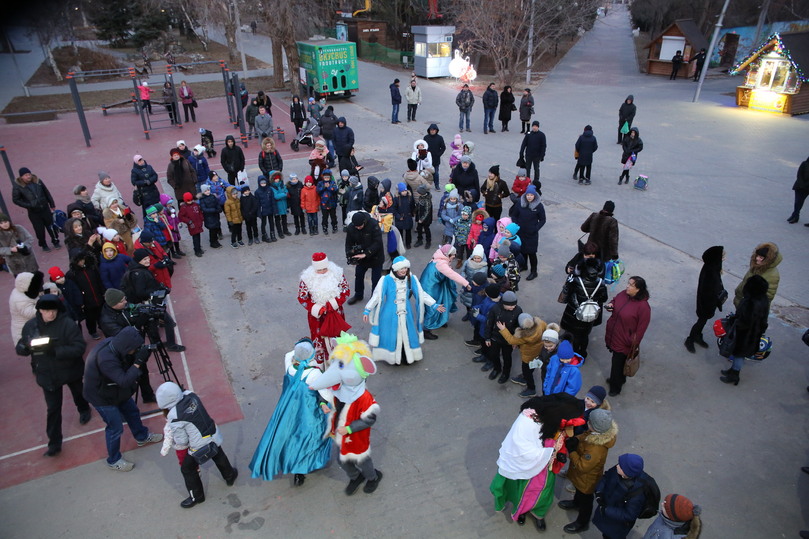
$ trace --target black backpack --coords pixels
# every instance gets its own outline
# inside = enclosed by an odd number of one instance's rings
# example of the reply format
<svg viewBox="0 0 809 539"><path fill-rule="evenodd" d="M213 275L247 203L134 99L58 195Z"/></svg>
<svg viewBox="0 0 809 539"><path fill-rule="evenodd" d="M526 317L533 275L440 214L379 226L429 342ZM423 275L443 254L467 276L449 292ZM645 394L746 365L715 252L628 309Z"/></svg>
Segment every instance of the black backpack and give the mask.
<svg viewBox="0 0 809 539"><path fill-rule="evenodd" d="M658 486L655 480L647 474L645 474L636 480L636 484L640 482L640 485L629 492L626 498L627 500L640 494L644 495L644 506L637 518L644 519L655 517L658 513L661 501L661 494Z"/></svg>

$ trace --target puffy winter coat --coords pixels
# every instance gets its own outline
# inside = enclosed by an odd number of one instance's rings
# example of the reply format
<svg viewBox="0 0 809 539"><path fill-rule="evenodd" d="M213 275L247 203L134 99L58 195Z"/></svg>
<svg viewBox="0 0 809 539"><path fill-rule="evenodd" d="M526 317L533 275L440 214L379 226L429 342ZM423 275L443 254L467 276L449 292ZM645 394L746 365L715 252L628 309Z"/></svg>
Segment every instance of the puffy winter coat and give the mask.
<svg viewBox="0 0 809 539"><path fill-rule="evenodd" d="M126 356L129 351L139 348L144 342L143 338L135 328L126 328L115 336L102 341L89 353L85 366L83 392L85 399L95 406L112 406L121 404L127 401L133 394L142 371L133 364L129 366L131 361Z"/></svg>
<svg viewBox="0 0 809 539"><path fill-rule="evenodd" d="M482 97L483 107L489 109L496 109L498 105L499 101L499 97L497 91L490 86L485 91Z"/></svg>
<svg viewBox="0 0 809 539"><path fill-rule="evenodd" d="M333 141L335 149L338 156L345 156L350 154L355 142L355 138L353 130L347 126L346 121L344 117L338 117L338 126L334 128ZM343 123L343 127L340 127L339 123Z"/></svg>
<svg viewBox="0 0 809 539"><path fill-rule="evenodd" d="M736 310L736 339L732 354L737 357L748 357L753 355L758 351L760 338L768 328L769 303L767 296L767 281L759 275L755 275L746 281L743 292L743 297Z"/></svg>
<svg viewBox="0 0 809 539"><path fill-rule="evenodd" d="M307 186L305 185L301 192L301 207L305 213L318 213L320 208L320 197L315 186L311 185Z"/></svg>
<svg viewBox="0 0 809 539"><path fill-rule="evenodd" d="M611 212L604 210L591 214L580 227L581 231L589 233L589 240L595 243L599 246L600 252L599 258L605 262L609 260L618 258L618 252L619 234L618 223Z"/></svg>
<svg viewBox="0 0 809 539"><path fill-rule="evenodd" d="M193 201L189 203L180 203L179 220L186 225L190 235L194 236L202 233L204 221L204 214L199 204Z"/></svg>
<svg viewBox="0 0 809 539"><path fill-rule="evenodd" d="M519 203L512 206L509 211L509 215L514 223L519 224L519 236L521 241L520 252L524 254L535 254L538 250L539 231L546 224L546 216L544 207L539 196L535 196L533 201L529 203L524 193L520 198Z"/></svg>
<svg viewBox="0 0 809 539"><path fill-rule="evenodd" d="M290 211L293 215L299 215L302 213L301 204L301 193L304 186L300 180L294 182L290 180L286 184L289 195L288 199Z"/></svg>
<svg viewBox="0 0 809 539"><path fill-rule="evenodd" d="M222 207L216 197L212 194L200 196L199 205L203 214L205 227L209 229L214 229L221 228L220 214L222 211Z"/></svg>
<svg viewBox="0 0 809 539"><path fill-rule="evenodd" d="M32 180L28 183L24 182L21 177L15 180L12 192L12 200L15 205L22 207L29 211L42 212L46 212L55 207L53 199L49 191L45 185L36 175L32 175Z"/></svg>
<svg viewBox="0 0 809 539"><path fill-rule="evenodd" d="M634 152L636 157L643 149L643 144L642 140L639 136L639 131L637 127L632 127L629 134L623 137L622 146L623 153L622 154L621 163L624 165ZM631 132L635 132L635 138L631 137Z"/></svg>
<svg viewBox="0 0 809 539"><path fill-rule="evenodd" d="M577 436L579 443L576 449L569 453L570 467L568 473L568 478L579 491L585 494L594 494L597 485L604 473L604 469L609 449L615 445L618 432L617 424L613 421L611 426L605 433L598 433L589 430Z"/></svg>
<svg viewBox="0 0 809 539"><path fill-rule="evenodd" d="M567 283L568 293L568 299L561 323L562 327L575 333L586 331L590 328L602 324L603 309L599 311L598 317L592 322L581 321L576 318L575 313L581 303L587 301L589 296L601 306L608 300L608 285L602 281L604 271L603 264L599 259L590 259L577 265L576 272L571 281Z"/></svg>
<svg viewBox="0 0 809 539"><path fill-rule="evenodd" d="M413 228L413 217L414 209L413 196L406 191L409 194L403 195L404 194L397 195L394 199L393 209L394 219L395 227L401 230L409 230Z"/></svg>
<svg viewBox="0 0 809 539"><path fill-rule="evenodd" d="M244 170L245 164L245 160L243 152L241 148L235 144L235 139L232 135L228 135L225 140L226 144L220 153L220 163L226 172L231 173L235 173ZM234 142L231 146L230 142Z"/></svg>
<svg viewBox="0 0 809 539"><path fill-rule="evenodd" d="M259 210L259 203L256 196L252 194L242 194L240 201L241 212L242 216L245 221L254 221L257 219Z"/></svg>
<svg viewBox="0 0 809 539"><path fill-rule="evenodd" d="M15 276L23 272L33 272L38 270L38 265L36 257L33 250L34 240L33 236L22 225L12 225L8 231L0 230L0 256L4 257L10 272ZM18 243L23 243L27 248L28 254L22 254L19 248L13 253L11 249L17 247Z"/></svg>
<svg viewBox="0 0 809 539"><path fill-rule="evenodd" d="M337 204L337 184L333 181L328 182L328 187L326 183L322 180L317 183L317 192L320 198L320 207L323 209L329 209L336 208Z"/></svg>
<svg viewBox="0 0 809 539"><path fill-rule="evenodd" d="M718 297L720 293L724 288L721 275L722 269L722 260L725 249L721 246L712 246L704 251L702 258L704 264L700 272L697 291L696 304L696 313L698 317L706 319L712 318L719 307Z"/></svg>
<svg viewBox="0 0 809 539"><path fill-rule="evenodd" d="M632 350L633 344L639 346L648 327L651 315L651 309L647 300L634 300L623 290L612 299L613 307L612 313L606 325L605 340L607 348L618 353L629 354Z"/></svg>
<svg viewBox="0 0 809 539"><path fill-rule="evenodd" d="M197 184L201 184L207 182L209 179L210 168L206 157L202 153L196 156L192 154L188 159L189 164L194 171L195 172Z"/></svg>
<svg viewBox="0 0 809 539"><path fill-rule="evenodd" d="M272 181L272 173L271 178L270 189L276 204L277 215L283 215L287 214L289 193L287 188L282 181Z"/></svg>
<svg viewBox="0 0 809 539"><path fill-rule="evenodd" d="M633 527L645 504L645 498L642 492L632 496L628 496L641 488L642 482L648 475L644 472L637 478L624 479L619 475L616 466L608 469L596 487L597 500L601 500L596 509L592 520L594 525L605 535L613 539L625 539Z"/></svg>
<svg viewBox="0 0 809 539"><path fill-rule="evenodd" d="M526 133L525 135L520 148L520 155L527 161L535 159L544 160L547 146L545 134L541 131L533 131L533 129Z"/></svg>
<svg viewBox="0 0 809 539"><path fill-rule="evenodd" d="M331 109L332 108L328 106L326 110L317 122L320 127L323 138L327 140L334 140L334 131L337 126L338 120Z"/></svg>
<svg viewBox="0 0 809 539"><path fill-rule="evenodd" d="M264 149L259 153L258 160L258 164L261 171L265 177L269 178L272 171L283 171L283 160L279 152L275 149L274 144L275 143L268 145L268 148Z"/></svg>
<svg viewBox="0 0 809 539"><path fill-rule="evenodd" d="M116 253L112 258L107 258L106 253L102 253L102 257L100 261L99 270L102 282L105 289L112 288L120 288L121 279L126 271L128 266L132 259L126 255L117 253L117 248ZM105 244L104 248L110 247L112 244Z"/></svg>
<svg viewBox="0 0 809 539"><path fill-rule="evenodd" d="M142 201L141 206L146 208L159 202L160 193L157 186L158 176L153 167L144 160L144 165L140 166L135 163L131 171L131 184L140 191Z"/></svg>
<svg viewBox="0 0 809 539"><path fill-rule="evenodd" d="M535 316L533 318L534 325L530 328L522 328L518 327L513 334L507 328L500 330L500 334L510 345L519 347L520 356L522 362L527 364L539 355L543 348L543 344L542 335L548 326L543 320Z"/></svg>
<svg viewBox="0 0 809 539"><path fill-rule="evenodd" d="M592 130L587 129L580 135L575 144L575 149L578 153L577 165L581 166L592 165L594 152L598 149L597 139L593 134Z"/></svg>
<svg viewBox="0 0 809 539"><path fill-rule="evenodd" d="M363 212L358 215L364 216L365 222L361 225L363 229L358 229L352 222L348 226L345 242L345 246L346 254L353 250L354 246L359 246L366 255L360 262L361 265L368 267L382 266L385 259L385 255L382 238L381 231L376 220L367 213Z"/></svg>
<svg viewBox="0 0 809 539"><path fill-rule="evenodd" d="M243 217L241 213L240 198L234 198L232 194L236 192L234 185L227 188L227 199L223 208L227 223L238 224L243 223Z"/></svg>
<svg viewBox="0 0 809 539"><path fill-rule="evenodd" d="M424 136L423 140L427 142L428 148L432 158L432 162L434 166L439 166L441 157L445 152L446 148L445 142L442 136L438 134L439 130L437 124L433 123L428 128L428 134ZM431 130L435 130L435 134L430 134Z"/></svg>
<svg viewBox="0 0 809 539"><path fill-rule="evenodd" d="M770 303L776 294L780 280L780 273L777 267L781 262L783 258L776 244L768 241L757 246L751 256L749 268L742 280L735 290L734 306L738 308L742 298L744 287L749 279L754 275L759 275L765 279L768 284L767 297ZM756 265L756 251L763 248L768 248L768 253L761 265Z"/></svg>
<svg viewBox="0 0 809 539"><path fill-rule="evenodd" d="M44 282L43 272L36 271L34 272L24 272L20 273L15 277L14 288L11 293L8 300L11 322L10 326L12 341L15 344L20 340L23 327L27 321L33 318L37 312L35 306Z"/></svg>
<svg viewBox="0 0 809 539"><path fill-rule="evenodd" d="M520 103L518 109L520 120L523 122L529 122L534 112L534 104L535 104L533 96L529 93L530 94L521 96Z"/></svg>
<svg viewBox="0 0 809 539"><path fill-rule="evenodd" d="M186 192L196 196L197 173L188 160L181 156L177 161L170 161L167 168L167 181L174 191L176 200L183 200L183 196Z"/></svg>
<svg viewBox="0 0 809 539"><path fill-rule="evenodd" d="M101 181L98 181L91 196L91 201L99 211L103 211L107 209L113 199L118 200L120 206L125 206L122 194L115 184L111 183L109 186L105 186Z"/></svg>
<svg viewBox="0 0 809 539"><path fill-rule="evenodd" d="M262 217L277 215L277 209L274 197L268 183L262 185L260 181L264 180L263 176L259 178L259 186L256 190L255 195L259 205L259 216Z"/></svg>
<svg viewBox="0 0 809 539"><path fill-rule="evenodd" d="M30 355L32 369L35 375L37 384L44 389L52 391L63 385L82 379L84 368L83 354L86 348L86 344L76 323L60 308L55 319L50 322L45 322L39 312L23 326L20 342L21 346L17 346L17 354L22 355ZM51 340L45 347L30 348L31 338L47 337Z"/></svg>
<svg viewBox="0 0 809 539"><path fill-rule="evenodd" d="M477 202L480 200L480 183L478 174L474 162L465 170L461 163L454 167L450 175L450 182L454 184L464 203Z"/></svg>

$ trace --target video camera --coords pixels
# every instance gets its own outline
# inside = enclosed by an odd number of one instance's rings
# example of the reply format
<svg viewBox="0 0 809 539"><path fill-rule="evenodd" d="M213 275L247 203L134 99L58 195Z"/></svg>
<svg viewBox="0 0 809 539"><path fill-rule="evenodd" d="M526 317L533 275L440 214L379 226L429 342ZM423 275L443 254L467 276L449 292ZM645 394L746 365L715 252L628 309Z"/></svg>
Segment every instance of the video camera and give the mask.
<svg viewBox="0 0 809 539"><path fill-rule="evenodd" d="M165 303L167 292L164 288L151 293L149 298L148 303L138 304L129 304L130 311L133 316L145 318L147 321L155 319L160 319L165 315L167 307Z"/></svg>
<svg viewBox="0 0 809 539"><path fill-rule="evenodd" d="M356 265L360 263L362 259L353 258L356 256L363 253L364 251L361 245L355 244L350 248L346 251L347 261L347 265Z"/></svg>

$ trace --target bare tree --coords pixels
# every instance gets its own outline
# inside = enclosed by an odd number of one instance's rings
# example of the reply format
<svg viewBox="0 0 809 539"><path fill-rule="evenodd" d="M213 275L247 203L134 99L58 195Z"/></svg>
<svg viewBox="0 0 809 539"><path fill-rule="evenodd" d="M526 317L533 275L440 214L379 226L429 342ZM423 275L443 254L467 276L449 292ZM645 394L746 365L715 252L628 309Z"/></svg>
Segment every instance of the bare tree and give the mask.
<svg viewBox="0 0 809 539"><path fill-rule="evenodd" d="M579 28L589 28L596 15L596 9L599 3L595 0L501 0L495 4L472 0L455 0L448 10L457 25L468 37L461 44L468 52L486 55L494 62L497 79L501 85L511 84L529 56L536 63L553 50L560 39L574 36ZM533 22L533 42L529 49L528 36Z"/></svg>

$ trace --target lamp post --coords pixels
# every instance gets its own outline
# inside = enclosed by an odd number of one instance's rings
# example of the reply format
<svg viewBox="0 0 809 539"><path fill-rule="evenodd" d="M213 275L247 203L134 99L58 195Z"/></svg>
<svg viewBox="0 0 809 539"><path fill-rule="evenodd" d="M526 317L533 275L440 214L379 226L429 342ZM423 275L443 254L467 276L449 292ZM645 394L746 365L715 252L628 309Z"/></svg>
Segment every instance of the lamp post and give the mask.
<svg viewBox="0 0 809 539"><path fill-rule="evenodd" d="M725 0L722 10L717 21L707 53L704 66L700 74L698 85L692 102L696 103L699 99L701 91L710 63L710 58L711 58L718 39L719 33L722 27L723 20L729 4L730 0Z"/></svg>
<svg viewBox="0 0 809 539"><path fill-rule="evenodd" d="M534 27L534 12L535 0L531 0L531 4L529 18L529 26L527 50L526 69L527 67L526 76L526 84L530 86L531 80L531 72L533 49Z"/></svg>

